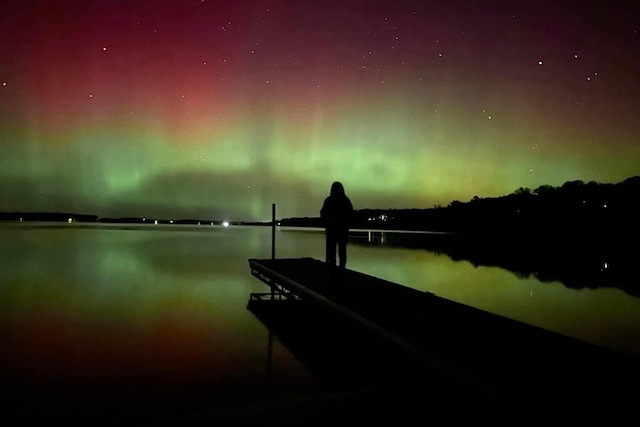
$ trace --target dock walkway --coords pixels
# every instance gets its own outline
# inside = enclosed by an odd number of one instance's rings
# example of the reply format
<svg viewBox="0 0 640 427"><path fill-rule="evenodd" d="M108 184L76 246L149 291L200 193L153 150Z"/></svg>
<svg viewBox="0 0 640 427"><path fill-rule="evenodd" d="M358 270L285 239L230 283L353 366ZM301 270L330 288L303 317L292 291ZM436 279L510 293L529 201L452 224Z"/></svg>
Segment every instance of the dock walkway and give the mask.
<svg viewBox="0 0 640 427"><path fill-rule="evenodd" d="M286 259L248 259L252 274L270 287L270 293L252 294L250 304L263 304L273 300L301 301L314 307L322 313L352 327L375 342L382 348L392 349L431 375L446 378L468 392L523 402L536 402L573 408L583 415L591 408L608 408L621 400L619 382L627 373L620 363L620 357L604 349L579 340L497 315L379 278L349 269L339 269L312 258L290 258Z"/></svg>

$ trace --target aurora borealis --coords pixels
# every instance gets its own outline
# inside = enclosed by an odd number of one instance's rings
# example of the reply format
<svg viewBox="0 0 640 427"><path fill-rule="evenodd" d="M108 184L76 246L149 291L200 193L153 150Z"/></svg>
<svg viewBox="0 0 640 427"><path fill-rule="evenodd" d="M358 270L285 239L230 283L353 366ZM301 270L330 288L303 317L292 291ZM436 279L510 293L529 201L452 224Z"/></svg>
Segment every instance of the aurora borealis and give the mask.
<svg viewBox="0 0 640 427"><path fill-rule="evenodd" d="M634 2L526 1L287 1L139 0L40 1L22 0L3 3L0 23L0 211L69 211L107 216L144 216L254 220L269 219L271 203L277 203L279 216L316 216L333 180L342 181L356 208L427 208L459 200L508 194L520 187L556 186L571 180L618 182L640 173L640 14Z"/></svg>

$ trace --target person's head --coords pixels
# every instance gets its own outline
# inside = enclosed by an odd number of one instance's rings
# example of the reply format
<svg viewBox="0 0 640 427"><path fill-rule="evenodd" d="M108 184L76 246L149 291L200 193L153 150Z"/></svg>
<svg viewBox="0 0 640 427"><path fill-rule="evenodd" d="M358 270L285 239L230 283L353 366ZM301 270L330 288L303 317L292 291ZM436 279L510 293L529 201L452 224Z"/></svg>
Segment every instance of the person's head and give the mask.
<svg viewBox="0 0 640 427"><path fill-rule="evenodd" d="M339 196L337 197L345 196L345 191L343 186L341 182L335 181L333 183L331 187L330 194L332 196Z"/></svg>

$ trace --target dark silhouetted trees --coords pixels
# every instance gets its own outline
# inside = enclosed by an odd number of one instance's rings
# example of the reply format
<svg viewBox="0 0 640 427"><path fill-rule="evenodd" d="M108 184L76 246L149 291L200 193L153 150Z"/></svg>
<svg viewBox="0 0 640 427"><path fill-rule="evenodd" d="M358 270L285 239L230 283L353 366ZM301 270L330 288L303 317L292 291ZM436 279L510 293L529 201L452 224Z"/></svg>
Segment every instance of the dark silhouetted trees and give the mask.
<svg viewBox="0 0 640 427"><path fill-rule="evenodd" d="M640 175L616 184L576 181L569 181L556 188L547 184L534 189L522 187L505 196L483 198L475 195L468 203L454 200L447 206L428 209L363 209L355 211L353 228L368 229L443 231L474 233L526 233L530 234L563 233L591 233L634 232L638 231L637 219L640 203ZM282 225L301 226L317 226L317 218L286 218L280 221Z"/></svg>

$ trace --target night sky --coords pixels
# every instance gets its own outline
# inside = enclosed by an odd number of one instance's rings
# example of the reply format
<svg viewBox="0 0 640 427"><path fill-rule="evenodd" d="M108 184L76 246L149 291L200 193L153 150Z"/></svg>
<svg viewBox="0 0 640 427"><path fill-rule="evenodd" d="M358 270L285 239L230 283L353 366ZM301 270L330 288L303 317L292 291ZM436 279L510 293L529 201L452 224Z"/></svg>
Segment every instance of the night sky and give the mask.
<svg viewBox="0 0 640 427"><path fill-rule="evenodd" d="M272 202L277 204L279 217L316 216L333 180L341 180L355 208L429 208L459 200L510 194L520 187L557 186L573 180L615 183L640 173L640 14L634 1L335 1L93 0L41 1L3 1L0 18L0 211L67 211L110 216L252 220L270 219Z"/></svg>

